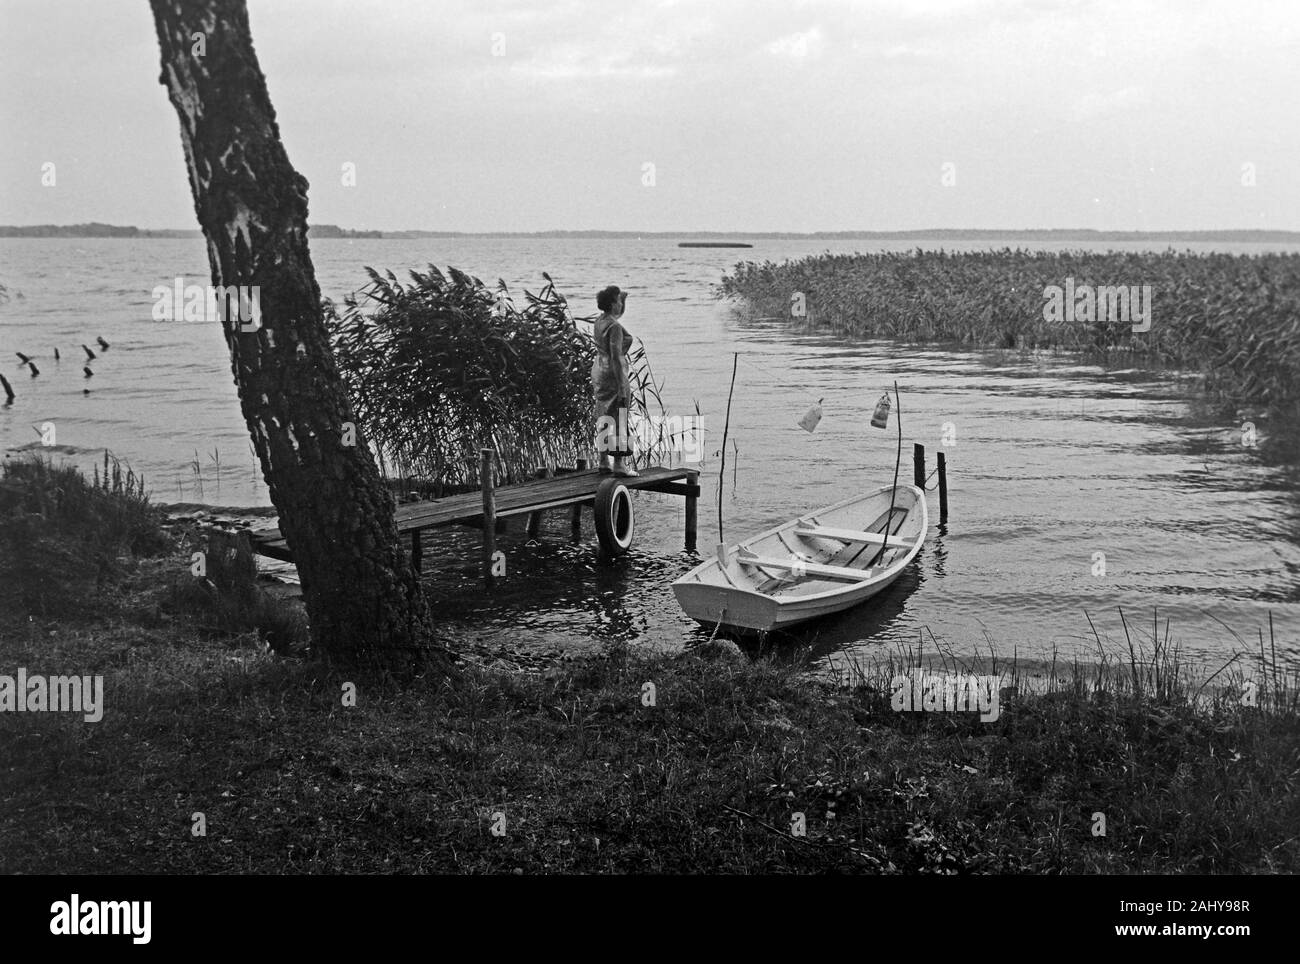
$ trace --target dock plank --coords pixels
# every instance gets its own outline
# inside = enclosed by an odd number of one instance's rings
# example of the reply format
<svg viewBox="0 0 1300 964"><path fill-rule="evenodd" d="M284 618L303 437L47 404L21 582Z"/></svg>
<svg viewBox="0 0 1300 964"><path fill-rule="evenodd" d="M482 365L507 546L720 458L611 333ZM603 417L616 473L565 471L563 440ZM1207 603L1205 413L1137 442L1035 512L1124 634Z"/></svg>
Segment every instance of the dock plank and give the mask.
<svg viewBox="0 0 1300 964"><path fill-rule="evenodd" d="M496 517L509 517L591 502L600 484L610 477L594 469L560 472L549 478L533 479L495 489ZM453 525L480 522L483 512L481 492L475 491L435 500L397 505L394 516L399 535ZM699 495L699 485L682 484L696 469L655 466L640 470L639 476L620 480L631 490L662 491L674 495ZM255 553L285 561L292 561L287 542L277 528L252 531L250 535Z"/></svg>

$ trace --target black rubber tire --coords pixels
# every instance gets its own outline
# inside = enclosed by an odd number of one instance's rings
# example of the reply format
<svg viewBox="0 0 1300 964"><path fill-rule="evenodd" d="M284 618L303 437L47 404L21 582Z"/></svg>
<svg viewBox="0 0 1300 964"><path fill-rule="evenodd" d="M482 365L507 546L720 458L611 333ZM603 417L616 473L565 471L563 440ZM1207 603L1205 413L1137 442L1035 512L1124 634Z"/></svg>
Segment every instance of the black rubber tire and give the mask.
<svg viewBox="0 0 1300 964"><path fill-rule="evenodd" d="M627 552L632 543L635 528L633 507L629 489L615 477L602 482L598 488L594 502L594 516L596 532L601 549L609 556L619 556Z"/></svg>

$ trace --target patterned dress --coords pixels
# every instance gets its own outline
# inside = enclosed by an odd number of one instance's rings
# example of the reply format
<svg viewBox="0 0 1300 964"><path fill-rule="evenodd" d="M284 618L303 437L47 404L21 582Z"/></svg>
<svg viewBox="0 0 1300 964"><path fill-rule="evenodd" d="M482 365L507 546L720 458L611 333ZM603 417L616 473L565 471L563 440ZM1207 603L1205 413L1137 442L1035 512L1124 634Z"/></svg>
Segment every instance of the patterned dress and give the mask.
<svg viewBox="0 0 1300 964"><path fill-rule="evenodd" d="M632 454L629 438L625 435L631 407L631 390L628 375L631 366L628 356L633 343L632 337L617 320L603 314L595 323L593 332L596 346L596 354L591 374L595 398L594 416L597 421L597 447L603 454L628 456ZM613 418L615 428L602 430L601 417Z"/></svg>

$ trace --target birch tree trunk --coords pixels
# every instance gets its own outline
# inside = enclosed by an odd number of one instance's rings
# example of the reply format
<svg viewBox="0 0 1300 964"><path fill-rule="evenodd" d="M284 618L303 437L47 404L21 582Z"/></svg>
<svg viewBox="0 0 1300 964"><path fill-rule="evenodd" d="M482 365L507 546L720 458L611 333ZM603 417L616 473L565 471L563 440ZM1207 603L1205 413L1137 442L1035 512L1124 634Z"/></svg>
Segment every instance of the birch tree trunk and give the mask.
<svg viewBox="0 0 1300 964"><path fill-rule="evenodd" d="M286 540L298 567L314 652L335 665L381 668L406 677L430 664L428 612L416 575L406 560L393 519L393 501L353 418L351 405L331 352L307 240L307 181L292 168L280 139L275 115L252 43L244 0L150 0L161 50L162 82L179 117L182 142L198 221L205 235L213 285L257 285L262 319L255 329L229 311L222 322L243 414Z"/></svg>

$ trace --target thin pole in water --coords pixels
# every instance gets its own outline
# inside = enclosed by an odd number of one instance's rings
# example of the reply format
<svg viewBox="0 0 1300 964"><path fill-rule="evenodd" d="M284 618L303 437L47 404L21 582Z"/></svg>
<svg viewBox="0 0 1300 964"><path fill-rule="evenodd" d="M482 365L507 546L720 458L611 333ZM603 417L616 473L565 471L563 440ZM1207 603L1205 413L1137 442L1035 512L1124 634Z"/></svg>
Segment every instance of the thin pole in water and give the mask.
<svg viewBox="0 0 1300 964"><path fill-rule="evenodd" d="M892 528L894 505L896 494L899 469L901 462L902 435L901 422L901 404L896 379L894 385L898 430L898 441L896 461L890 507L886 522L883 542L877 558L882 560L888 545L888 537Z"/></svg>
<svg viewBox="0 0 1300 964"><path fill-rule="evenodd" d="M722 493L725 474L726 451L729 428L729 423L734 385L738 363L738 352L733 352L733 368L728 397L721 453L721 462L719 470L717 490L718 536L719 543L724 543L723 528Z"/></svg>
<svg viewBox="0 0 1300 964"><path fill-rule="evenodd" d="M892 528L894 507L899 469L901 462L902 436L901 421L901 403L896 380L894 386L898 426L898 437L896 461L890 508L886 519L881 547L878 553L871 558L868 567L874 565L878 560L882 559L888 546L888 537ZM850 566L866 548L865 543L848 562Z"/></svg>

